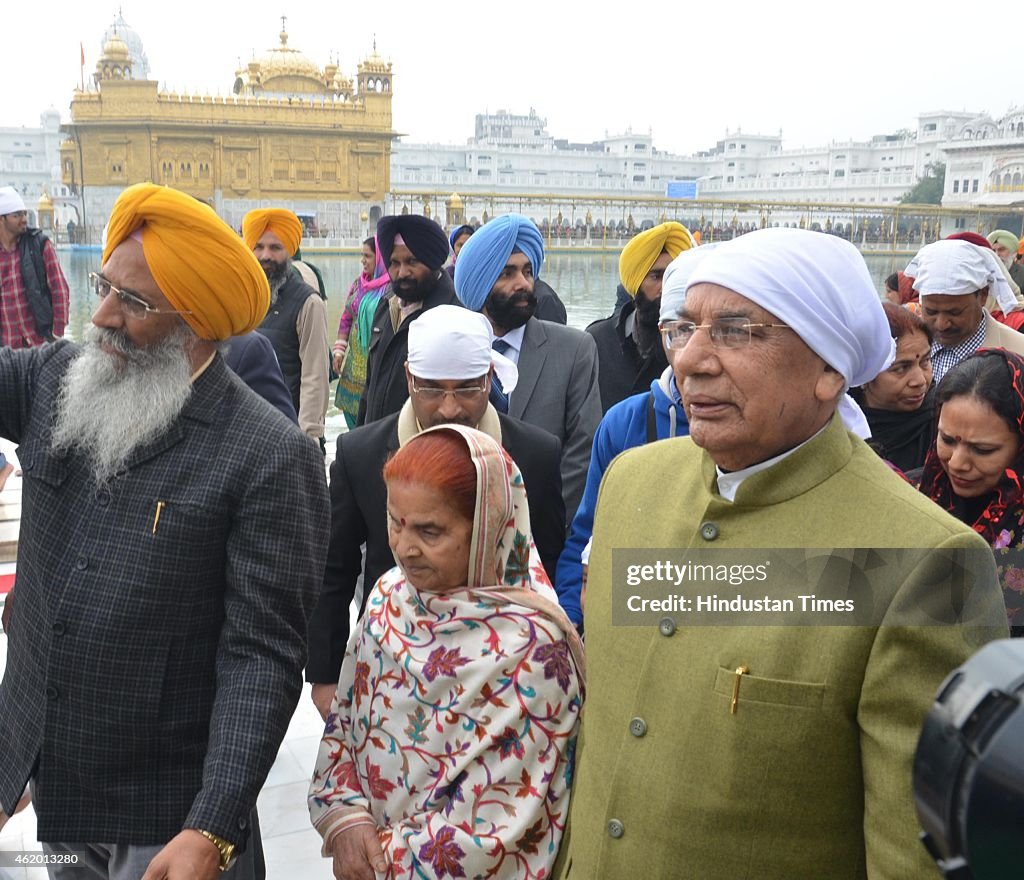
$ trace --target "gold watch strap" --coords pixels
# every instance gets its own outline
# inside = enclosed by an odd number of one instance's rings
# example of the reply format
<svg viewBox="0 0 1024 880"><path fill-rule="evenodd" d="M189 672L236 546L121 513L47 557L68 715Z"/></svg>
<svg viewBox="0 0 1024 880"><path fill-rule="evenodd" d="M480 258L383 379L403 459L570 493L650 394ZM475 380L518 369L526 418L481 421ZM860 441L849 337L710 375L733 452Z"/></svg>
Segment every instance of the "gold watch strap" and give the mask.
<svg viewBox="0 0 1024 880"><path fill-rule="evenodd" d="M220 871L227 871L233 864L235 860L235 853L236 845L211 832L201 829L195 829L202 835L212 842L218 849L220 856Z"/></svg>

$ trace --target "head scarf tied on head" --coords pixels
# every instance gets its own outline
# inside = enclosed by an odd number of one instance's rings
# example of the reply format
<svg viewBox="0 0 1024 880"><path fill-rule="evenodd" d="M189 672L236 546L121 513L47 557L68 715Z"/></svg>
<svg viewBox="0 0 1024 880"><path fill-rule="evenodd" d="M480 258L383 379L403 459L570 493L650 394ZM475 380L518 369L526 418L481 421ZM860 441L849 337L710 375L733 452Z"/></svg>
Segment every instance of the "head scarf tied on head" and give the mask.
<svg viewBox="0 0 1024 880"><path fill-rule="evenodd" d="M993 231L986 236L987 241L992 245L1000 244L1004 247L1013 255L1017 252L1020 245L1020 240L1011 231L1000 229Z"/></svg>
<svg viewBox="0 0 1024 880"><path fill-rule="evenodd" d="M518 371L515 363L492 348L493 334L490 323L482 314L454 305L442 305L426 311L409 326L407 363L413 376L433 381L471 380L485 375L492 365L505 394L510 394L518 382Z"/></svg>
<svg viewBox="0 0 1024 880"><path fill-rule="evenodd" d="M178 190L145 182L125 189L115 202L107 229L102 260L106 263L117 246L141 229L141 242L146 263L161 291L175 309L190 312L181 316L201 339L222 340L254 330L266 316L270 301L270 292L265 273L251 251L209 206Z"/></svg>
<svg viewBox="0 0 1024 880"><path fill-rule="evenodd" d="M449 257L450 249L446 234L434 220L423 216L411 215L389 215L381 218L377 227L377 239L381 256L385 266L389 265L397 237L406 246L417 259L433 271L440 269Z"/></svg>
<svg viewBox="0 0 1024 880"><path fill-rule="evenodd" d="M0 187L0 216L21 212L26 210L24 202L21 196L13 186Z"/></svg>
<svg viewBox="0 0 1024 880"><path fill-rule="evenodd" d="M698 265L718 247L718 242L696 247L684 251L671 262L664 272L659 318L659 322L663 323L677 320L680 316L680 312L685 302L685 293L692 274Z"/></svg>
<svg viewBox="0 0 1024 880"><path fill-rule="evenodd" d="M847 386L858 386L873 379L894 360L895 348L888 322L863 257L853 245L838 237L808 230L767 227L724 243L696 268L689 284L710 283L725 287L754 302L793 329L806 345L845 378ZM847 394L839 400L839 412L847 428L861 437L871 436L864 413Z"/></svg>
<svg viewBox="0 0 1024 880"><path fill-rule="evenodd" d="M493 219L476 231L462 247L456 265L454 282L458 298L466 307L479 312L514 250L520 251L529 259L535 279L539 276L544 259L544 247L541 233L530 219L520 214L505 214Z"/></svg>
<svg viewBox="0 0 1024 880"><path fill-rule="evenodd" d="M620 254L619 269L621 283L630 296L635 297L643 281L663 251L667 252L673 260L681 253L697 246L688 229L681 224L673 221L660 224L637 235L629 241Z"/></svg>
<svg viewBox="0 0 1024 880"><path fill-rule="evenodd" d="M972 294L988 286L990 295L1003 311L1011 311L1019 305L1005 267L990 247L983 247L962 239L944 239L927 245L919 251L904 270L904 274L914 279L913 287L921 297L935 294L956 295Z"/></svg>
<svg viewBox="0 0 1024 880"><path fill-rule="evenodd" d="M300 247L303 230L302 223L294 213L288 210L275 208L255 209L247 213L243 219L242 226L243 239L250 250L254 249L260 238L268 231L274 234L282 243L289 256L294 256Z"/></svg>

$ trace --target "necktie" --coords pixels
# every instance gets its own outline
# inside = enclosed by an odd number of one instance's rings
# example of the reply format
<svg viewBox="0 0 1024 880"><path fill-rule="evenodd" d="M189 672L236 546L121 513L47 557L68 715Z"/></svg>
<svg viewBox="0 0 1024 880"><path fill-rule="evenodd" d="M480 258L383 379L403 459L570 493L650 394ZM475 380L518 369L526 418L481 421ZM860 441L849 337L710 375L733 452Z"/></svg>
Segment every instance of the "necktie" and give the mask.
<svg viewBox="0 0 1024 880"><path fill-rule="evenodd" d="M499 381L496 374L492 374L492 383L489 398L492 405L502 413L507 414L509 405L509 397L503 392ZM499 338L492 341L492 348L500 354L505 355L512 346L504 340Z"/></svg>

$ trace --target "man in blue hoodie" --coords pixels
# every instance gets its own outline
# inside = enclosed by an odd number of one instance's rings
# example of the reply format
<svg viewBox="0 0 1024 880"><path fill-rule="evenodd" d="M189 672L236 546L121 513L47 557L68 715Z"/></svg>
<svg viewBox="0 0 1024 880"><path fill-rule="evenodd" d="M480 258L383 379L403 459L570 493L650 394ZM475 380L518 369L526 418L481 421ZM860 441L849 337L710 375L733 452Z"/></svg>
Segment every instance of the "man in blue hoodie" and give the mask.
<svg viewBox="0 0 1024 880"><path fill-rule="evenodd" d="M596 431L583 495L557 566L555 586L563 609L578 627L582 624L582 557L592 534L594 513L602 476L613 458L627 449L659 440L688 435L689 427L673 371L671 352L666 350L670 365L651 383L650 391L632 395L612 406L605 414ZM714 244L684 251L670 263L664 274L659 315L659 328L678 318L690 274Z"/></svg>

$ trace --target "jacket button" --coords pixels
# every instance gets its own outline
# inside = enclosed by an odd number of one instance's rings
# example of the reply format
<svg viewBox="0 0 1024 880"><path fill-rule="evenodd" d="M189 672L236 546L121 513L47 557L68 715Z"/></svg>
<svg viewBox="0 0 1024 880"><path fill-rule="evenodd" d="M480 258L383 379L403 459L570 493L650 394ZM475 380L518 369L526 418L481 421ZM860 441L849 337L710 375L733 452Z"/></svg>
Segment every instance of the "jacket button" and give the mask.
<svg viewBox="0 0 1024 880"><path fill-rule="evenodd" d="M644 719L640 717L635 717L630 721L629 728L631 734L635 737L640 738L646 735L647 729L647 725Z"/></svg>
<svg viewBox="0 0 1024 880"><path fill-rule="evenodd" d="M700 530L701 537L706 541L714 541L719 535L719 530L716 524L712 522L706 522L701 525Z"/></svg>
<svg viewBox="0 0 1024 880"><path fill-rule="evenodd" d="M45 688L45 694L48 700L54 701L58 699L59 694L58 689L54 686L50 685Z"/></svg>
<svg viewBox="0 0 1024 880"><path fill-rule="evenodd" d="M88 560L84 557L78 557L75 562L75 568L80 571L86 570L88 566Z"/></svg>
<svg viewBox="0 0 1024 880"><path fill-rule="evenodd" d="M619 819L611 819L608 823L607 828L609 836L615 839L621 838L624 834L624 825Z"/></svg>
<svg viewBox="0 0 1024 880"><path fill-rule="evenodd" d="M52 629L53 633L58 636L63 636L66 632L66 627L64 623L58 621L53 624Z"/></svg>
<svg viewBox="0 0 1024 880"><path fill-rule="evenodd" d="M246 817L242 817L238 819L237 825L239 829L244 830L248 827L248 821Z"/></svg>
<svg viewBox="0 0 1024 880"><path fill-rule="evenodd" d="M97 501L98 505L102 507L106 507L109 503L111 501L109 492L105 490L100 490L97 495Z"/></svg>
<svg viewBox="0 0 1024 880"><path fill-rule="evenodd" d="M662 635L666 637L672 636L676 631L676 625L674 620L670 617L664 617L659 622L659 630Z"/></svg>

